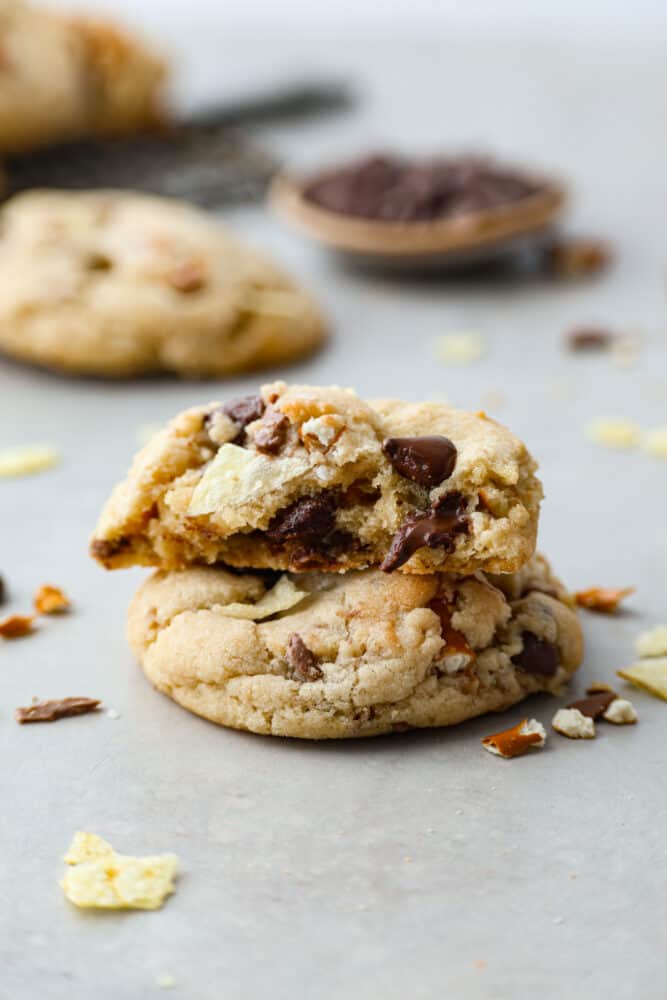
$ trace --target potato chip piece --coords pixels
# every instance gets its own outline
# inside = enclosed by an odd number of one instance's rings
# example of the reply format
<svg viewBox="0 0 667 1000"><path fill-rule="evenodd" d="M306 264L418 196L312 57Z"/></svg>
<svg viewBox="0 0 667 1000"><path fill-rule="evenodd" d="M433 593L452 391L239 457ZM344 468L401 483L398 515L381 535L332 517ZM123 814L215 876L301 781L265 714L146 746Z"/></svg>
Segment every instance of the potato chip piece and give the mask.
<svg viewBox="0 0 667 1000"><path fill-rule="evenodd" d="M95 835L79 831L75 836L72 845L64 858L70 866L60 883L68 899L77 906L88 908L117 909L156 909L160 907L168 895L174 891L174 879L177 873L178 861L175 855L169 854L140 858L116 854L110 844Z"/></svg>
<svg viewBox="0 0 667 1000"><path fill-rule="evenodd" d="M667 459L667 426L663 426L651 430L647 432L642 443L642 448L649 454L657 458Z"/></svg>
<svg viewBox="0 0 667 1000"><path fill-rule="evenodd" d="M485 352L485 342L481 335L475 332L460 332L442 335L436 342L435 351L437 359L445 365L468 365L480 359Z"/></svg>
<svg viewBox="0 0 667 1000"><path fill-rule="evenodd" d="M72 843L64 857L65 862L70 865L75 865L91 860L109 856L114 854L112 846L97 835L81 831L78 831L74 836Z"/></svg>
<svg viewBox="0 0 667 1000"><path fill-rule="evenodd" d="M640 660L626 669L617 671L618 675L624 679L655 696L667 701L667 655Z"/></svg>
<svg viewBox="0 0 667 1000"><path fill-rule="evenodd" d="M217 608L218 612L234 618L252 620L260 620L283 611L288 610L298 604L307 596L307 592L299 590L287 576L283 575L278 581L273 588L264 594L261 599L254 604L248 604L236 602Z"/></svg>
<svg viewBox="0 0 667 1000"><path fill-rule="evenodd" d="M588 428L588 435L592 441L604 447L618 449L628 449L638 446L641 436L639 428L635 423L621 418L601 418L592 422Z"/></svg>
<svg viewBox="0 0 667 1000"><path fill-rule="evenodd" d="M639 657L646 657L667 656L667 626L663 625L659 625L652 629L642 633L638 637L635 643L635 648L636 652Z"/></svg>
<svg viewBox="0 0 667 1000"><path fill-rule="evenodd" d="M310 466L305 460L283 458L279 463L230 443L221 446L194 490L187 513L192 516L214 513L222 507L240 507L248 502L306 472Z"/></svg>
<svg viewBox="0 0 667 1000"><path fill-rule="evenodd" d="M49 446L39 445L29 445L0 451L0 476L5 478L20 477L44 471L56 465L60 459L58 452Z"/></svg>

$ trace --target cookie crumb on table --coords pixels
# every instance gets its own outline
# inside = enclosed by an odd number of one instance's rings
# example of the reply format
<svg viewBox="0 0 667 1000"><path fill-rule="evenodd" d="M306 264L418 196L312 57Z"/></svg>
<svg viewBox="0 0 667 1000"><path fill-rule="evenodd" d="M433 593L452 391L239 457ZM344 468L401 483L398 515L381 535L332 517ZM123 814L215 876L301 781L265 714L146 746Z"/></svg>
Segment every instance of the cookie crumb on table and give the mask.
<svg viewBox="0 0 667 1000"><path fill-rule="evenodd" d="M606 709L603 714L603 718L607 721L616 724L631 724L636 723L638 718L637 713L633 705L629 700L621 698L615 698Z"/></svg>
<svg viewBox="0 0 667 1000"><path fill-rule="evenodd" d="M588 426L587 431L589 438L594 442L604 447L615 449L627 449L635 447L640 443L641 435L639 426L634 422L620 418L598 418Z"/></svg>
<svg viewBox="0 0 667 1000"><path fill-rule="evenodd" d="M34 596L33 601L36 613L46 615L62 612L70 608L71 602L60 588L49 584L44 584L39 587Z"/></svg>
<svg viewBox="0 0 667 1000"><path fill-rule="evenodd" d="M615 588L593 587L575 593L574 597L577 605L591 611L612 614L617 611L622 600L626 597L634 593L636 588L631 586L623 588Z"/></svg>
<svg viewBox="0 0 667 1000"><path fill-rule="evenodd" d="M578 708L564 708L558 710L555 714L552 720L552 727L559 733L572 739L592 739L596 736L595 724L592 718L583 714Z"/></svg>
<svg viewBox="0 0 667 1000"><path fill-rule="evenodd" d="M646 432L642 442L642 449L649 454L658 458L667 459L667 426L661 426Z"/></svg>
<svg viewBox="0 0 667 1000"><path fill-rule="evenodd" d="M19 638L29 634L33 631L34 615L21 615L15 614L7 617L0 621L0 637L7 639Z"/></svg>

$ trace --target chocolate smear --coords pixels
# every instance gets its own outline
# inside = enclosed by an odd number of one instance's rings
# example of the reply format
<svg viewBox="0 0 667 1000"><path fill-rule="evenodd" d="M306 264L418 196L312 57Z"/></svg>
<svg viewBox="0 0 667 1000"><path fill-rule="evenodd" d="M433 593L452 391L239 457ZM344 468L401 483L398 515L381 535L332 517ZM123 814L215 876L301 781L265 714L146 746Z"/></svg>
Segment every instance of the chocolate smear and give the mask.
<svg viewBox="0 0 667 1000"><path fill-rule="evenodd" d="M524 671L538 676L549 677L555 675L560 663L560 655L558 647L553 643L540 639L531 632L523 630L522 634L523 650L511 657L513 664Z"/></svg>
<svg viewBox="0 0 667 1000"><path fill-rule="evenodd" d="M435 487L451 476L457 460L457 448L447 437L434 435L432 436L393 438L386 439L382 446L383 452L394 468L400 475L429 489Z"/></svg>
<svg viewBox="0 0 667 1000"><path fill-rule="evenodd" d="M408 516L394 536L389 550L380 568L385 572L392 572L407 562L418 549L425 546L431 548L441 548L446 552L454 551L457 535L468 533L467 504L466 498L461 493L451 493L441 498L426 512L419 512Z"/></svg>

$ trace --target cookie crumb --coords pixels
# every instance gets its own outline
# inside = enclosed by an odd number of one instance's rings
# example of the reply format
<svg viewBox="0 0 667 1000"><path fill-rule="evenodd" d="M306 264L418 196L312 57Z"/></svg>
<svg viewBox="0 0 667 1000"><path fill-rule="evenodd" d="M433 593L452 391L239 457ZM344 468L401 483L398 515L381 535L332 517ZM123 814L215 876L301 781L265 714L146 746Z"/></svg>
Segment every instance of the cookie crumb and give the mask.
<svg viewBox="0 0 667 1000"><path fill-rule="evenodd" d="M652 429L646 433L642 442L642 449L646 452L654 457L663 459L667 459L667 425Z"/></svg>
<svg viewBox="0 0 667 1000"><path fill-rule="evenodd" d="M581 327L573 330L566 336L566 345L570 351L576 352L601 351L609 350L614 339L614 334L610 331L604 328L598 327Z"/></svg>
<svg viewBox="0 0 667 1000"><path fill-rule="evenodd" d="M615 698L604 712L602 717L607 721L616 724L629 724L636 723L638 718L637 713L633 705L629 700L621 698Z"/></svg>
<svg viewBox="0 0 667 1000"><path fill-rule="evenodd" d="M546 249L545 258L546 269L549 274L562 279L578 279L592 276L599 273L608 267L612 259L612 253L608 244L596 238L571 236L558 239L551 242Z"/></svg>
<svg viewBox="0 0 667 1000"><path fill-rule="evenodd" d="M629 449L635 447L639 444L641 437L640 429L636 423L622 418L600 418L589 424L587 431L589 438L595 443L607 448L618 449Z"/></svg>
<svg viewBox="0 0 667 1000"><path fill-rule="evenodd" d="M659 625L654 628L644 632L639 635L635 643L635 648L639 657L643 658L648 657L667 656L667 625Z"/></svg>
<svg viewBox="0 0 667 1000"><path fill-rule="evenodd" d="M442 335L436 341L435 350L437 359L442 363L449 366L464 365L472 364L481 358L486 350L485 341L480 334L473 332L461 332Z"/></svg>
<svg viewBox="0 0 667 1000"><path fill-rule="evenodd" d="M559 733L572 739L590 739L595 737L596 733L593 719L585 715L576 708L564 708L557 711L552 720L552 727Z"/></svg>
<svg viewBox="0 0 667 1000"><path fill-rule="evenodd" d="M50 469L60 461L60 454L52 447L41 445L31 445L7 449L0 451L0 478L16 478L41 472Z"/></svg>
<svg viewBox="0 0 667 1000"><path fill-rule="evenodd" d="M6 639L10 639L19 638L29 634L33 631L34 615L20 615L16 614L7 617L0 621L0 636Z"/></svg>
<svg viewBox="0 0 667 1000"><path fill-rule="evenodd" d="M169 989L173 988L176 984L176 979L171 975L167 974L163 974L158 976L156 980L156 984L159 988L164 989Z"/></svg>
<svg viewBox="0 0 667 1000"><path fill-rule="evenodd" d="M121 718L121 716L119 712L113 708L106 709L106 717L112 720L117 720Z"/></svg>
<svg viewBox="0 0 667 1000"><path fill-rule="evenodd" d="M36 592L33 599L33 604L37 613L45 615L60 613L71 608L71 602L60 588L49 584L43 584Z"/></svg>
<svg viewBox="0 0 667 1000"><path fill-rule="evenodd" d="M485 749L494 754L506 758L512 758L523 754L531 747L542 748L546 741L546 731L540 722L534 719L525 719L517 725L506 730L483 738L482 743Z"/></svg>
<svg viewBox="0 0 667 1000"><path fill-rule="evenodd" d="M635 592L636 588L631 586L623 588L615 588L593 587L575 593L574 597L577 605L592 611L609 614L613 614L617 611L622 600Z"/></svg>

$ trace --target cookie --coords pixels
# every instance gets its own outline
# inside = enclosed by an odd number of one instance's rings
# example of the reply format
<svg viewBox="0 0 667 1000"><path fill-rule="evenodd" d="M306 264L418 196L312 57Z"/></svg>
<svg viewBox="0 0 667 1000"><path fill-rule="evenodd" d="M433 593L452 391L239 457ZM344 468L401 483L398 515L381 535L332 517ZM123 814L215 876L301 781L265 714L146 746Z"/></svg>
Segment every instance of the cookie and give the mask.
<svg viewBox="0 0 667 1000"><path fill-rule="evenodd" d="M156 571L140 588L129 608L128 640L152 684L189 710L219 724L258 733L316 739L368 736L411 728L452 725L486 712L506 709L536 691L560 692L582 659L582 635L574 605L541 556L535 556L518 579L499 577L492 581L483 575L463 579L445 575L387 575L374 568L344 575L315 573L281 578L276 585L256 574L235 575L222 568L196 567L181 571ZM263 615L292 603L290 608L262 620ZM287 600L272 600L278 590L287 591Z"/></svg>
<svg viewBox="0 0 667 1000"><path fill-rule="evenodd" d="M13 197L0 212L0 267L4 278L0 290L0 350L17 358L66 372L116 377L168 371L185 376L220 376L246 369L290 361L312 350L324 338L324 324L314 303L279 270L239 242L199 209L171 200L119 191L72 192L33 191Z"/></svg>
<svg viewBox="0 0 667 1000"><path fill-rule="evenodd" d="M84 17L72 18L15 0L4 0L0 5L0 150L9 153L23 152L86 135L130 131L153 124L161 118L160 89L165 73L164 63L132 37L110 23Z"/></svg>
<svg viewBox="0 0 667 1000"><path fill-rule="evenodd" d="M175 418L136 458L126 481L116 488L105 507L92 543L92 555L109 568L143 564L168 569L200 563L289 570L341 572L380 564L386 572L430 573L439 570L465 575L481 570L506 573L517 570L533 554L541 490L533 460L522 443L506 429L482 414L474 415L437 402L363 401L351 390L279 384L263 386L260 395L192 409Z"/></svg>

